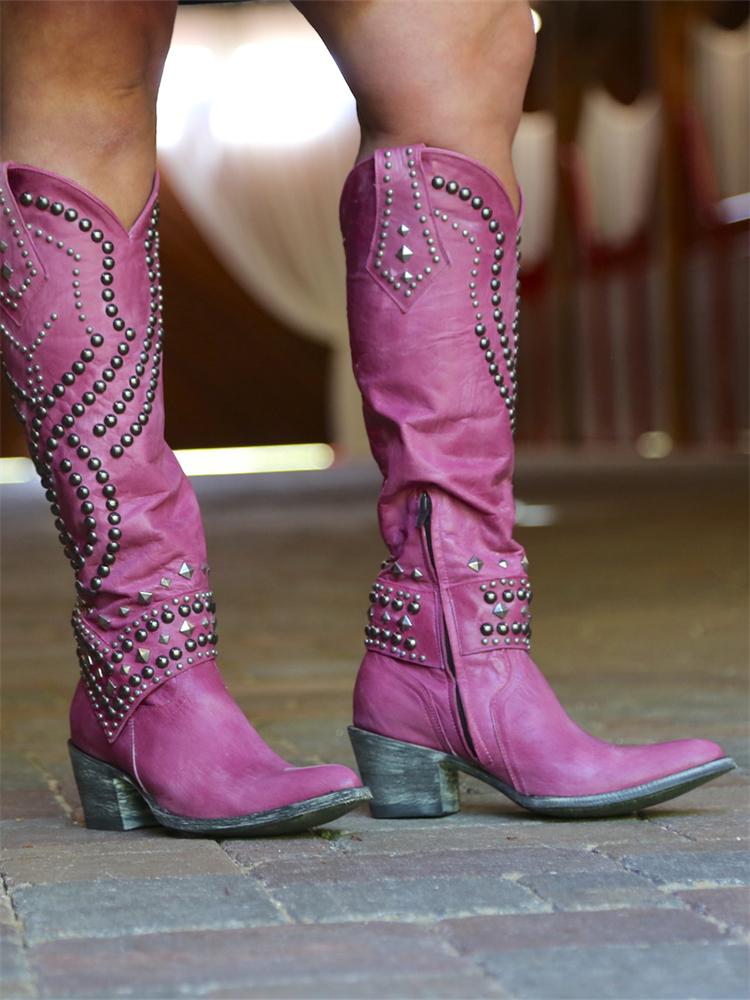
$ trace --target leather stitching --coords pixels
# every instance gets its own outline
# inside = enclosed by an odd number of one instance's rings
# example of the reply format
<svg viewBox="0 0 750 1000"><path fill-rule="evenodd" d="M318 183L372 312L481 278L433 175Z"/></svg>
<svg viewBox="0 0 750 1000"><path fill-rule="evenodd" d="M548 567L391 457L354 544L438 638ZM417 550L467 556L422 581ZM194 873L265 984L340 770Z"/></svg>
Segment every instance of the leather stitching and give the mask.
<svg viewBox="0 0 750 1000"><path fill-rule="evenodd" d="M510 669L508 678L499 690L492 697L489 708L490 717L493 731L497 744L501 759L515 789L525 794L525 787L518 771L512 750L512 744L504 740L499 730L495 710L496 705L502 696L509 697L517 685L518 681L518 671ZM502 707L498 705L498 712L504 716Z"/></svg>

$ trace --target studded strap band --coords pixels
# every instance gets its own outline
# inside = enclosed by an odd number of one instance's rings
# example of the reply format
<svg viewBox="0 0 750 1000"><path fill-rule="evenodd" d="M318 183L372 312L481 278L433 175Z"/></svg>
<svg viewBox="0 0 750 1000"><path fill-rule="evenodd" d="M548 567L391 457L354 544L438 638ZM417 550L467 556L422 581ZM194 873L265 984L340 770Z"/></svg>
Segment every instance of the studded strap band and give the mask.
<svg viewBox="0 0 750 1000"><path fill-rule="evenodd" d="M87 691L107 737L113 741L145 696L165 681L192 666L213 658L216 654L217 637L214 599L210 590L198 590L176 596L168 600L154 601L153 594L144 591L139 594L140 611L124 605L119 608L119 620L115 621L91 609L79 608L74 612L72 623L77 642L81 671Z"/></svg>

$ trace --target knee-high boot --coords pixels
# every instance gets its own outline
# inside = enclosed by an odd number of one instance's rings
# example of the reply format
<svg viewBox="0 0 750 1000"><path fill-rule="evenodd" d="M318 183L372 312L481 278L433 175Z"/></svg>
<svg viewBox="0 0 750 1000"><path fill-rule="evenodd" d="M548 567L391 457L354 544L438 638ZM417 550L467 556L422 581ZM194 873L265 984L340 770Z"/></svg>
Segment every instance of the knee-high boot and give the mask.
<svg viewBox="0 0 750 1000"><path fill-rule="evenodd" d="M519 335L518 264L519 220L499 180L479 163L457 153L419 145L380 151L354 168L345 185L340 209L348 273L348 306L354 369L363 397L371 448L383 475L378 518L390 555L373 584L365 632L366 651L356 686L352 738L363 778L373 791L373 813L378 816L440 815L458 809L457 772L473 774L534 812L582 817L626 813L675 796L733 767L717 744L698 739L643 746L621 746L601 741L581 730L566 714L530 657L532 591L525 551L513 540L514 512L512 485Z"/></svg>
<svg viewBox="0 0 750 1000"><path fill-rule="evenodd" d="M71 706L71 756L88 826L120 830L157 823L181 832L246 836L307 828L346 812L368 795L353 772L337 765L294 768L266 746L225 689L216 665L216 622L200 515L191 486L164 439L161 382L163 328L158 246L158 180L137 222L127 232L104 204L71 181L36 168L5 163L0 180L0 313L6 377L65 550L76 575L77 601L72 620L82 675Z"/></svg>

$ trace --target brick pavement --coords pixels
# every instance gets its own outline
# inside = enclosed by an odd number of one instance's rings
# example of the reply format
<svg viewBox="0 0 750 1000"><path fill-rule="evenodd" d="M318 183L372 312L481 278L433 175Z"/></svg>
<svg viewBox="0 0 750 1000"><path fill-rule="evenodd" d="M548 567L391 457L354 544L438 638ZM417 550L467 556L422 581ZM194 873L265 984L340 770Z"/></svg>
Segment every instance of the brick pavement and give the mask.
<svg viewBox="0 0 750 1000"><path fill-rule="evenodd" d="M634 818L576 822L535 820L484 786L466 780L462 813L437 821L374 821L361 811L311 835L267 840L179 840L155 828L121 835L85 830L65 751L67 703L75 676L67 624L70 586L47 513L35 492L13 486L3 496L3 894L0 900L0 933L4 997L410 998L743 998L748 996L748 779L744 769ZM527 502L555 504L559 523L521 531L536 575L535 653L575 717L597 734L625 741L695 734L719 739L746 766L745 504L741 469L650 465L629 476L615 468L544 468L532 462L520 471L521 494ZM220 611L224 675L268 741L299 762L351 759L345 734L367 587L382 554L373 521L371 476L343 473L200 483Z"/></svg>

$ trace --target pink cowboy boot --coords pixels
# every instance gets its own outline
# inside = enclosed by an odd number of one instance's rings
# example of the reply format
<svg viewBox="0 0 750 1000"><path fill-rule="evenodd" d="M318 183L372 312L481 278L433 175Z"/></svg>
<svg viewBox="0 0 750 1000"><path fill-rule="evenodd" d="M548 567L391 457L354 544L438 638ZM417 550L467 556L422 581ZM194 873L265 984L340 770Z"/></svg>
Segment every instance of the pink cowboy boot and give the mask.
<svg viewBox="0 0 750 1000"><path fill-rule="evenodd" d="M348 305L355 374L362 392L370 443L384 478L379 504L380 527L390 554L371 590L363 661L356 686L351 737L363 778L373 792L372 812L377 817L440 816L459 809L457 773L474 775L533 812L579 818L626 813L669 799L734 767L715 743L692 739L645 746L615 746L584 733L565 713L530 656L532 590L525 553L513 539L514 509L512 483L518 337L518 219L498 179L479 163L452 152L416 145L379 152L353 169L343 190L341 214L348 268Z"/></svg>
<svg viewBox="0 0 750 1000"><path fill-rule="evenodd" d="M70 752L88 827L122 830L152 824L194 834L251 836L305 829L342 815L370 796L351 770L337 765L295 768L267 748L225 689L216 665L216 624L201 520L192 488L163 437L163 407L160 380L163 329L158 250L158 182L138 220L127 233L104 204L69 180L31 167L6 164L0 181L0 316L5 351L3 367L65 551L75 571L78 599L72 620L82 674L70 712Z"/></svg>

